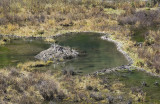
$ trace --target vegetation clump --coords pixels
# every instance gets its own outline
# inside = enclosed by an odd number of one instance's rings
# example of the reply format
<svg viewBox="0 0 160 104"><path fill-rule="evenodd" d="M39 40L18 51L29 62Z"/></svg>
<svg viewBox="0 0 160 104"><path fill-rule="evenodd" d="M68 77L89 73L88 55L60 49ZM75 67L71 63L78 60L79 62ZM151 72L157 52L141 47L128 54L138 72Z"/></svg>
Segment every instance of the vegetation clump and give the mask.
<svg viewBox="0 0 160 104"><path fill-rule="evenodd" d="M10 42L10 39L6 37L2 37L4 38L0 39L0 45L4 45L9 42Z"/></svg>

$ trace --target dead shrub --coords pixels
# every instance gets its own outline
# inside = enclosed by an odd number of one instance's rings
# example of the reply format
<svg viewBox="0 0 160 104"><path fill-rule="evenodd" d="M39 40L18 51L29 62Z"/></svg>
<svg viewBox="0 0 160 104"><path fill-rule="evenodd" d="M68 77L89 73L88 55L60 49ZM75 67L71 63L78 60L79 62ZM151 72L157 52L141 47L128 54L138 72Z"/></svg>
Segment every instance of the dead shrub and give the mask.
<svg viewBox="0 0 160 104"><path fill-rule="evenodd" d="M4 25L8 23L9 20L5 17L1 17L3 18L0 18L0 25Z"/></svg>
<svg viewBox="0 0 160 104"><path fill-rule="evenodd" d="M11 68L10 75L13 76L19 76L20 74L17 69L13 68Z"/></svg>
<svg viewBox="0 0 160 104"><path fill-rule="evenodd" d="M138 19L137 17L132 15L133 16L123 17L118 19L118 21L120 25L124 25L127 24L132 25L137 24L135 23L139 20Z"/></svg>
<svg viewBox="0 0 160 104"><path fill-rule="evenodd" d="M132 14L124 15L120 17L119 18L118 20L119 24L124 25L126 24L135 25L136 22L138 22L141 24L139 25L143 27L150 26L158 23L156 22L159 22L160 18L159 19L160 13L160 11L158 10L153 10L147 11L143 10L145 11L140 11Z"/></svg>
<svg viewBox="0 0 160 104"><path fill-rule="evenodd" d="M40 80L38 84L36 86L39 91L45 100L49 101L52 100L63 100L66 96L62 91L58 89L58 87L54 81L48 80Z"/></svg>

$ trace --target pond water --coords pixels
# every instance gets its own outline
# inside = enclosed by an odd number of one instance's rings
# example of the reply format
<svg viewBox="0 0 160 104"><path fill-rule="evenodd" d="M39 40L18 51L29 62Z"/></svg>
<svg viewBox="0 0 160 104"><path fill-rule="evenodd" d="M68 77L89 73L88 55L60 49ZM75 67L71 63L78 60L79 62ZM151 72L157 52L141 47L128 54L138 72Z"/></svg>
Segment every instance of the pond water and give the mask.
<svg viewBox="0 0 160 104"><path fill-rule="evenodd" d="M14 66L18 63L20 62L24 62L32 60L36 60L34 58L35 55L44 50L48 48L49 48L50 45L42 40L38 39L40 40L26 39L11 39L11 41L5 45L0 46L0 66L1 68L7 66Z"/></svg>
<svg viewBox="0 0 160 104"><path fill-rule="evenodd" d="M145 92L146 92L145 104L160 104L160 79L159 77L155 77L150 75L143 71L140 71L135 70L131 71L123 71L107 74L100 76L102 78L107 78L110 84L116 80L116 81L124 83L126 88L132 89L135 88L141 89ZM142 86L143 81L144 82L148 85L146 86ZM156 81L158 84L159 85L155 85Z"/></svg>
<svg viewBox="0 0 160 104"><path fill-rule="evenodd" d="M63 46L68 46L81 52L83 51L84 52L85 50L86 55L84 56L73 59L72 60L67 62L64 66L68 68L68 67L74 69L74 70L78 70L84 73L90 73L95 71L105 69L103 68L108 68L115 67L127 64L128 62L122 53L120 53L117 49L115 44L111 42L106 41L101 39L102 34L96 33L70 33L68 36L68 34L61 36L56 39L58 44L62 45Z"/></svg>

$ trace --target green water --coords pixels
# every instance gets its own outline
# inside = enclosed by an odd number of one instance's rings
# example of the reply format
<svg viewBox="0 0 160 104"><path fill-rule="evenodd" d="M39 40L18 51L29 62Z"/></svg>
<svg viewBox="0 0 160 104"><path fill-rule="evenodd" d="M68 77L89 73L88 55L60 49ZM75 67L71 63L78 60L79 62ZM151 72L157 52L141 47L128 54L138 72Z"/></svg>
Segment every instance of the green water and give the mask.
<svg viewBox="0 0 160 104"><path fill-rule="evenodd" d="M78 70L84 73L90 73L95 71L104 69L105 68L109 68L118 66L127 64L128 62L125 58L123 54L118 51L115 44L111 42L106 41L101 39L102 34L94 33L70 33L69 37L67 34L63 36L57 38L57 43L63 46L68 46L72 48L76 49L79 51L84 51L88 54L85 56L79 57L67 62L64 66L67 67L69 67L75 70Z"/></svg>
<svg viewBox="0 0 160 104"><path fill-rule="evenodd" d="M109 83L113 83L111 82L116 81L124 83L126 88L130 89L133 88L139 88L143 90L143 91L147 93L146 94L145 104L160 104L160 82L160 78L156 77L154 77L142 71L139 71L135 70L131 72L129 71L125 71L117 72L100 76L101 78L105 78L109 79ZM147 86L142 86L142 82L146 82L147 84ZM157 83L158 81L159 85L158 86L154 85L156 81Z"/></svg>
<svg viewBox="0 0 160 104"><path fill-rule="evenodd" d="M49 69L55 70L60 69L58 70L63 69L65 68L79 71L81 73L87 74L95 71L104 69L105 68L109 68L118 66L123 65L128 63L123 54L118 51L115 44L111 42L109 42L105 40L99 38L103 35L96 33L70 33L69 36L67 34L59 37L55 40L57 40L57 44L59 44L63 46L68 46L75 49L79 51L84 51L86 52L86 56L77 57L77 58L70 60L63 64L55 65L51 65L48 67L46 67L46 70ZM35 60L34 57L36 55L40 52L46 49L50 46L49 44L39 39L40 40L20 39L11 39L11 41L5 45L4 46L0 46L0 67L11 66L13 66L20 62L24 62L32 60Z"/></svg>
<svg viewBox="0 0 160 104"><path fill-rule="evenodd" d="M22 62L33 60L35 60L34 57L35 55L44 50L48 48L49 48L50 45L47 43L41 40L21 39L11 39L11 41L5 45L0 46L0 66L1 68L7 66L15 66L17 63Z"/></svg>

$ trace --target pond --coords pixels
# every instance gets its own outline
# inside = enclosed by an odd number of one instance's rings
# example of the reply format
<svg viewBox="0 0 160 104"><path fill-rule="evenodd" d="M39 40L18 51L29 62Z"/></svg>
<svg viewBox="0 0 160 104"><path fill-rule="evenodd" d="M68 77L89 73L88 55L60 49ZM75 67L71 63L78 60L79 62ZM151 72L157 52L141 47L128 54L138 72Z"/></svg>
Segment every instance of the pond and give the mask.
<svg viewBox="0 0 160 104"><path fill-rule="evenodd" d="M14 66L18 64L16 63L29 61L31 60L35 60L34 57L37 54L41 51L42 51L50 47L50 45L46 42L45 42L41 39L15 39L11 39L11 41L5 45L0 46L0 66L1 68L7 66Z"/></svg>
<svg viewBox="0 0 160 104"><path fill-rule="evenodd" d="M58 44L62 45L63 46L68 46L79 51L80 52L84 52L87 54L84 56L78 57L69 61L66 64L65 62L65 67L75 69L73 70L78 70L84 73L89 73L106 68L110 68L119 66L127 64L128 62L124 56L123 54L118 51L116 46L114 43L104 40L101 39L101 36L105 34L93 33L85 32L83 33L72 33L61 36L56 39Z"/></svg>

